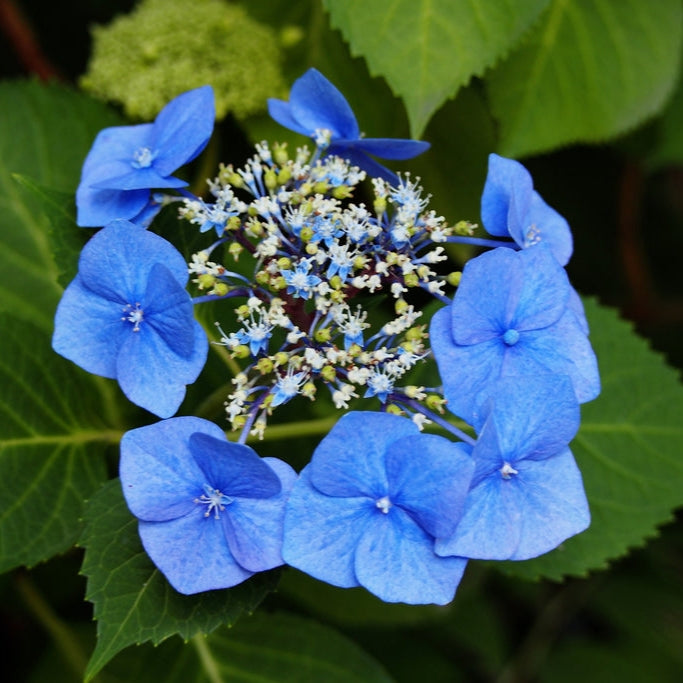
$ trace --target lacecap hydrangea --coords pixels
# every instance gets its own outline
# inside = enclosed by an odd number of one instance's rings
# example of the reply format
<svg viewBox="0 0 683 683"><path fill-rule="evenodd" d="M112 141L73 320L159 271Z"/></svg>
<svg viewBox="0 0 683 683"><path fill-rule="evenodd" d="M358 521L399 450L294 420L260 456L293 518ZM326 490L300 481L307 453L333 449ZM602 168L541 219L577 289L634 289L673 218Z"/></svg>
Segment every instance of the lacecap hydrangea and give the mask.
<svg viewBox="0 0 683 683"><path fill-rule="evenodd" d="M146 552L175 589L185 594L225 589L285 563L337 587L361 586L388 602L445 604L452 600L469 559L523 560L548 552L587 527L591 519L580 472L568 445L579 427L579 404L597 397L601 385L581 302L563 270L573 250L569 224L539 196L527 171L519 162L491 154L482 200L483 238L469 221L450 223L432 209L417 177L395 173L376 160L408 159L428 149L426 142L365 137L345 97L319 72L312 68L294 83L288 100L269 99L271 117L309 142L292 152L283 144L261 142L243 167L222 163L200 197L171 173L197 156L208 142L214 115L209 86L179 96L150 124L110 129L99 135L85 163L77 198L80 224L101 228L83 249L77 277L65 292L55 318L54 349L90 372L117 379L126 397L163 420L126 432L121 443L120 480ZM262 438L283 405L322 400L341 414L298 474L282 458L261 458L245 441ZM187 388L203 370L209 344L194 307L213 303L208 338L236 369L231 377L208 378L231 387L225 392L223 425L192 416L175 417ZM177 206L179 247L186 243L183 233L195 229L202 248L181 255L166 227L164 239L154 233L156 211L165 204ZM487 250L450 272L447 244L467 243ZM435 387L417 381L425 363L439 368ZM424 310L429 297L443 304L430 320Z"/></svg>

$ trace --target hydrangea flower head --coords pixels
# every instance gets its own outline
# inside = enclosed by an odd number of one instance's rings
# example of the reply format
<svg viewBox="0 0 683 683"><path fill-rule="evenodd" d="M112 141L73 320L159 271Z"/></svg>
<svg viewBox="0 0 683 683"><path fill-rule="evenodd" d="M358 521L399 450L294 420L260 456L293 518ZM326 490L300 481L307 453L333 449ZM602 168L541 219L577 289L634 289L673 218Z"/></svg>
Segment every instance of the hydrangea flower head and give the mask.
<svg viewBox="0 0 683 683"><path fill-rule="evenodd" d="M572 290L565 272L544 244L520 251L502 247L482 254L467 263L452 303L435 314L431 322L430 336L433 353L438 365L449 410L475 426L479 426L478 407L498 378L512 374L529 376L548 372L569 375L579 402L591 401L601 391L596 358L573 306Z"/></svg>
<svg viewBox="0 0 683 683"><path fill-rule="evenodd" d="M452 599L467 561L460 558L439 558L434 552L434 538L451 536L459 520L474 467L467 445L453 443L439 436L422 434L410 419L385 413L351 412L342 417L320 444L292 490L286 513L283 557L287 563L319 579L340 587L362 586L386 602L427 603L445 604Z"/></svg>
<svg viewBox="0 0 683 683"><path fill-rule="evenodd" d="M429 148L429 143L405 139L375 138L363 138L355 116L349 104L340 91L316 69L311 68L292 85L289 102L271 98L268 102L270 116L284 127L314 139L319 147L326 148L327 153L347 159L370 174L383 178L394 185L398 177L369 156L374 155L384 159L403 160L415 157Z"/></svg>
<svg viewBox="0 0 683 683"><path fill-rule="evenodd" d="M569 378L548 374L535 376L533 383L514 376L503 379L487 400L484 423L472 452L476 468L462 518L452 537L437 540L435 548L439 555L496 560L524 560L546 553L568 538L586 529L591 521L580 472L567 445L579 427L579 410Z"/></svg>
<svg viewBox="0 0 683 683"><path fill-rule="evenodd" d="M534 190L531 176L523 165L514 160L491 154L489 158L489 169L481 201L481 213L484 226L491 235L511 237L519 247L523 249L539 242L547 244L561 265L566 265L572 255L573 245L571 232L567 221L558 213L546 204L539 194Z"/></svg>
<svg viewBox="0 0 683 683"><path fill-rule="evenodd" d="M194 417L177 417L127 432L121 440L120 478L127 505L139 521L139 533L146 552L176 590L188 594L234 586L258 572L281 565L282 525L286 497L297 475L286 463L274 458L261 458L248 446L227 441L222 430L213 423Z"/></svg>
<svg viewBox="0 0 683 683"><path fill-rule="evenodd" d="M192 302L185 288L188 278L187 265L181 254L167 241L155 234L141 230L128 221L115 221L91 238L81 253L78 274L65 291L57 309L52 344L56 351L91 373L118 380L122 390L131 401L161 417L169 417L175 413L184 397L186 385L194 381L205 364L209 343L202 328L195 320Z"/></svg>
<svg viewBox="0 0 683 683"><path fill-rule="evenodd" d="M154 123L106 128L96 138L83 166L81 179L76 196L78 225L84 227L99 227L117 219L143 220L151 218L159 205L150 206L151 188L173 189L187 186L186 182L170 174L196 157L205 147L211 134L215 117L213 92L210 86L204 86L175 97L159 114Z"/></svg>

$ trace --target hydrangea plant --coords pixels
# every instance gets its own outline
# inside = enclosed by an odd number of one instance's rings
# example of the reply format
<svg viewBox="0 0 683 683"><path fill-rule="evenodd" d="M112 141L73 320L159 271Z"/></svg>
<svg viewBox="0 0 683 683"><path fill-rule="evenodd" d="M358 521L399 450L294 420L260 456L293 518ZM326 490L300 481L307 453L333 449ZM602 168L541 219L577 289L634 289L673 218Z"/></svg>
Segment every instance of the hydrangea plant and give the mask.
<svg viewBox="0 0 683 683"><path fill-rule="evenodd" d="M580 474L568 446L579 425L579 404L597 397L601 383L581 306L563 267L572 251L568 224L540 198L520 163L492 155L481 206L487 230L501 241L484 241L491 249L472 258L461 271L448 272L448 243L483 244L466 221L450 224L433 210L417 178L387 170L370 156L405 160L429 148L420 141L364 138L346 98L320 72L311 69L295 82L289 100L268 101L274 120L308 137L314 145L290 152L284 145L261 142L244 166L221 165L203 197L192 194L171 173L197 155L206 144L215 113L210 88L202 87L175 98L151 124L110 129L99 134L86 161L77 201L83 224L103 224L83 250L77 276L64 294L55 318L54 349L90 372L117 379L128 399L164 420L128 431L121 441L120 482L146 552L174 589L186 595L231 587L284 563L338 587L363 587L386 602L446 604L452 600L469 559L527 559L547 552L587 527L590 516ZM245 441L262 438L285 405L326 399L341 415L298 474L281 459L260 458ZM216 321L210 341L237 366L224 395L224 426L194 416L174 417L186 390L204 367L208 341L193 311L210 301ZM129 221L146 208L154 188L154 203L176 204L180 231L194 230L204 246L185 257L167 240ZM417 378L429 363L439 368L436 386L424 386ZM425 297L441 306L430 322L425 312Z"/></svg>

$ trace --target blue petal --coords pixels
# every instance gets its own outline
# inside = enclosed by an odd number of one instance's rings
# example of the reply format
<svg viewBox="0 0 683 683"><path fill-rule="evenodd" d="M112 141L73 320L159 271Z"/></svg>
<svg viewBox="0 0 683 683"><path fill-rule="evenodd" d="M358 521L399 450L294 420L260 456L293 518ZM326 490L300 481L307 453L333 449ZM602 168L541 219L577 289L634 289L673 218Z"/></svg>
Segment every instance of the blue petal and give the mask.
<svg viewBox="0 0 683 683"><path fill-rule="evenodd" d="M131 332L125 340L118 355L116 376L125 395L134 403L163 418L172 417L184 399L186 385L194 382L204 366L208 350L208 341L201 324L194 322L195 339L193 355L185 359L175 354L149 325L142 325L139 332Z"/></svg>
<svg viewBox="0 0 683 683"><path fill-rule="evenodd" d="M565 311L569 303L571 288L565 271L559 264L548 247L542 243L515 254L522 264L523 270L523 280L520 288L517 308L511 323L518 331L533 330L549 326L556 322Z"/></svg>
<svg viewBox="0 0 683 683"><path fill-rule="evenodd" d="M516 214L525 212L530 204L533 190L532 178L526 169L519 162L490 153L489 158L488 172L481 200L481 212L483 225L490 234L498 236L514 236L511 232L509 225L511 197L515 197Z"/></svg>
<svg viewBox="0 0 683 683"><path fill-rule="evenodd" d="M121 346L131 329L131 324L122 320L124 303L104 299L84 286L81 277L77 276L68 286L59 303L55 317L55 327L52 340L52 347L58 353L91 373L110 378L116 378L117 357Z"/></svg>
<svg viewBox="0 0 683 683"><path fill-rule="evenodd" d="M451 320L449 308L440 309L433 317L430 326L430 340L433 353L436 360L442 382L448 410L475 427L481 423L481 419L478 415L478 408L483 398L478 395L500 376L505 358L505 346L497 339L467 346L460 346L453 343L451 333Z"/></svg>
<svg viewBox="0 0 683 683"><path fill-rule="evenodd" d="M186 187L188 183L172 176L163 176L153 167L139 169L131 168L121 175L98 183L97 182L90 185L92 189L100 190L115 189L122 191L126 191L157 188L162 188L173 189L182 187Z"/></svg>
<svg viewBox="0 0 683 683"><path fill-rule="evenodd" d="M286 563L314 577L333 585L347 588L359 585L354 572L354 558L357 546L369 517L377 511L373 501L365 497L329 497L319 492L310 482L310 465L303 469L292 490L286 507L282 555Z"/></svg>
<svg viewBox="0 0 683 683"><path fill-rule="evenodd" d="M140 212L129 219L133 224L146 229L161 210L162 204L154 200L154 196L151 195L147 203Z"/></svg>
<svg viewBox="0 0 683 683"><path fill-rule="evenodd" d="M362 151L379 157L384 159L397 160L401 160L410 159L423 153L431 147L429 142L407 139L379 138L361 138L348 142L357 150ZM335 146L340 146L340 141L335 141Z"/></svg>
<svg viewBox="0 0 683 683"><path fill-rule="evenodd" d="M548 374L537 374L530 376L509 376L497 383L492 389L486 406L485 423L473 452L473 457L478 463L482 460L493 459L499 468L504 461L514 464L525 458L541 459L553 456L565 449L578 430L580 422L579 408L570 378L564 375Z"/></svg>
<svg viewBox="0 0 683 683"><path fill-rule="evenodd" d="M267 103L269 115L279 124L288 129L308 137L312 132L298 123L292 116L290 103L285 101L273 98L269 98Z"/></svg>
<svg viewBox="0 0 683 683"><path fill-rule="evenodd" d="M107 185L106 180L120 177L135 169L134 164L136 151L142 148L149 148L152 144L153 124L139 124L141 125L112 127L102 130L97 136L83 166L79 188L84 187L91 187L96 184L101 188L116 190L124 189L115 185Z"/></svg>
<svg viewBox="0 0 683 683"><path fill-rule="evenodd" d="M533 226L533 228L521 246L526 247L528 242L537 240L547 245L561 266L565 266L570 259L573 252L573 239L569 225L564 217L547 205L537 192L534 191L525 224L528 231L529 226Z"/></svg>
<svg viewBox="0 0 683 683"><path fill-rule="evenodd" d="M206 478L206 483L230 497L235 496L258 499L267 498L281 494L281 485L279 479L272 469L248 446L227 441L223 433L220 437L210 436L200 432L191 436L189 440L190 450L194 459Z"/></svg>
<svg viewBox="0 0 683 683"><path fill-rule="evenodd" d="M520 342L507 350L505 361L505 374L524 374L531 375L541 372L548 372L567 375L571 378L578 401L582 403L595 399L600 392L600 380L596 357L589 341L583 332L572 310L567 310L560 320L550 327L540 330L527 332L520 338Z"/></svg>
<svg viewBox="0 0 683 683"><path fill-rule="evenodd" d="M342 417L317 447L310 463L311 479L315 487L321 492L331 496L367 496L374 500L387 494L387 477L385 465L385 454L389 445L395 440L407 435L418 434L419 430L411 420L391 414L368 412L350 412Z"/></svg>
<svg viewBox="0 0 683 683"><path fill-rule="evenodd" d="M518 253L503 247L482 254L468 262L463 272L462 279L452 303L453 327L453 338L457 344L474 344L499 336L512 327L519 332L546 327L556 322L566 310L570 294L570 287L566 274L547 248L541 244Z"/></svg>
<svg viewBox="0 0 683 683"><path fill-rule="evenodd" d="M191 435L200 432L210 438L225 438L222 430L216 425L206 420L193 417L176 417L126 432L121 440L120 475L123 493L130 510L139 519L147 521L167 521L187 514L194 510L204 513L205 508L194 503L195 498L202 495L206 477L191 455L189 444Z"/></svg>
<svg viewBox="0 0 683 683"><path fill-rule="evenodd" d="M152 326L174 353L184 358L189 358L194 350L195 330L193 305L188 293L177 281L165 265L158 263L151 268L147 287L141 306L144 312L146 322Z"/></svg>
<svg viewBox="0 0 683 683"><path fill-rule="evenodd" d="M280 493L269 498L260 499L246 498L236 498L222 517L226 531L226 537L232 553L241 566L251 571L263 571L283 564L282 552L285 506L291 490L298 476L289 465L275 458L264 458L263 462L272 468L280 482L281 489Z"/></svg>
<svg viewBox="0 0 683 683"><path fill-rule="evenodd" d="M452 442L439 436L426 434L401 437L390 444L386 457L386 465L389 484L389 496L392 503L407 511L420 527L431 536L446 536L452 533L459 520L474 469L474 462L466 445Z"/></svg>
<svg viewBox="0 0 683 683"><path fill-rule="evenodd" d="M101 227L116 219L134 219L146 206L150 196L150 190L140 190L124 192L116 190L96 190L86 186L79 186L76 196L77 210L77 224L81 227Z"/></svg>
<svg viewBox="0 0 683 683"><path fill-rule="evenodd" d="M159 236L141 229L128 221L119 220L111 223L92 237L82 250L79 265L79 274L84 284L95 293L107 299L133 304L143 302L151 271L156 263L163 263L180 285L184 287L189 278L186 261L172 244Z"/></svg>
<svg viewBox="0 0 683 683"><path fill-rule="evenodd" d="M434 540L417 526L401 508L391 508L386 515L377 509L367 522L355 553L355 572L360 584L386 602L402 602L410 604L446 604L452 600L468 560L452 557L444 558L436 555L433 548Z"/></svg>
<svg viewBox="0 0 683 683"><path fill-rule="evenodd" d="M311 68L293 84L290 94L290 112L293 119L311 135L317 129L327 129L331 131L333 138L356 139L360 137L360 131L354 114L346 99L338 89L316 69Z"/></svg>
<svg viewBox="0 0 683 683"><path fill-rule="evenodd" d="M464 268L461 280L451 305L452 325L452 335L454 342L463 345L476 344L498 338L510 327L518 305L520 293L524 283L524 275L523 264L517 252L505 247L501 247L484 253L469 261Z"/></svg>
<svg viewBox="0 0 683 683"><path fill-rule="evenodd" d="M158 150L158 154L152 166L163 176L168 176L181 166L193 160L205 147L212 133L215 119L214 95L211 86L206 85L179 95L163 108L153 124L152 149Z"/></svg>
<svg viewBox="0 0 683 683"><path fill-rule="evenodd" d="M579 295L574 288L571 288L568 304L568 308L572 311L580 328L584 334L588 335L590 330L585 314L583 303Z"/></svg>
<svg viewBox="0 0 683 683"><path fill-rule="evenodd" d="M505 479L498 473L484 480L469 493L461 522L451 538L437 540L435 551L441 555L456 555L473 559L518 560L529 559L548 552L570 537L586 529L591 521L580 473L569 449L554 457L538 461L526 460L518 464L518 474Z"/></svg>
<svg viewBox="0 0 683 683"><path fill-rule="evenodd" d="M144 548L154 563L164 575L174 589L183 594L190 594L231 587L244 581L254 574L238 565L229 549L223 533L221 522L212 516L205 517L199 508L187 516L166 522L139 522L139 532Z"/></svg>

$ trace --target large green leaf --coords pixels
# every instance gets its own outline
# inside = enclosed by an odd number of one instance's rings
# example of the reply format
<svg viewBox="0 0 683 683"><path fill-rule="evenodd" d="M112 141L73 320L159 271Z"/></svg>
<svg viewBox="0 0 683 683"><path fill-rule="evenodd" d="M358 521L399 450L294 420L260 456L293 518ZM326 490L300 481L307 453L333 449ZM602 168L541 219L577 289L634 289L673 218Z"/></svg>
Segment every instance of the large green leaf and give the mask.
<svg viewBox="0 0 683 683"><path fill-rule="evenodd" d="M333 26L340 29L349 43L353 54L365 57L371 73L385 77L395 94L403 99L408 113L413 137L420 137L434 112L473 76L480 75L510 49L548 3L548 0L509 0L481 4L473 0L379 0L372 2L361 0L324 0Z"/></svg>
<svg viewBox="0 0 683 683"><path fill-rule="evenodd" d="M312 620L283 613L268 614L260 612L229 628L222 628L207 637L195 636L186 646L177 638L168 640L156 648L146 646L121 652L106 668L104 679L108 681L139 681L156 680L183 683L280 683L284 681L339 683L358 681L373 683L388 683L392 680L378 663L352 642L331 628Z"/></svg>
<svg viewBox="0 0 683 683"><path fill-rule="evenodd" d="M587 313L591 327L591 339L599 361L603 391L598 399L582 406L582 426L571 447L581 470L591 510L592 521L589 530L570 539L551 553L530 561L503 564L507 572L531 578L542 576L559 579L566 575L585 575L590 570L599 569L656 534L658 526L672 519L672 510L683 503L683 424L681 420L683 389L674 370L666 366L661 357L650 350L647 343L634 334L631 326L619 319L613 311L588 301Z"/></svg>
<svg viewBox="0 0 683 683"><path fill-rule="evenodd" d="M259 614L240 622L234 629L222 631L206 641L206 652L215 662L217 671L222 675L223 680L238 683L250 683L257 674L258 680L276 683L284 680L335 683L345 683L349 681L380 682L387 683L391 680L382 667L350 641L330 628L314 621L285 614Z"/></svg>
<svg viewBox="0 0 683 683"><path fill-rule="evenodd" d="M277 572L262 573L233 588L188 596L176 592L152 563L142 547L137 530L137 521L129 512L122 494L120 483L117 479L109 482L90 500L86 512L86 529L83 536L83 544L86 548L82 571L88 578L87 599L94 603L94 614L98 624L98 642L87 668L86 679L90 679L118 652L129 645L148 641L157 644L175 633L186 639L200 633L209 633L222 624L233 624L243 613L253 611L267 593L276 586Z"/></svg>
<svg viewBox="0 0 683 683"><path fill-rule="evenodd" d="M47 220L49 226L48 233L48 242L57 271L57 281L64 289L77 274L80 252L85 243L92 233L88 230L81 230L75 226L75 209L73 193L56 190L39 185L32 179L19 174L13 174L15 181L27 191L30 195Z"/></svg>
<svg viewBox="0 0 683 683"><path fill-rule="evenodd" d="M15 174L27 177L36 185L73 194L78 183L81 165L96 134L101 128L120 122L111 110L85 96L56 85L47 86L32 82L0 82L0 211L2 215L2 229L0 233L0 310L8 311L47 330L51 330L53 313L61 292L48 238L49 223L42 210L43 205L34 192L15 180Z"/></svg>
<svg viewBox="0 0 683 683"><path fill-rule="evenodd" d="M55 354L50 348L48 334L33 325L7 314L0 314L0 384L3 388L0 394L0 572L19 565L32 565L70 548L80 535L84 502L106 478L104 452L107 445L118 440L119 433L111 428L115 419L97 385L100 381L87 375Z"/></svg>
<svg viewBox="0 0 683 683"><path fill-rule="evenodd" d="M683 24L683 9L679 0L661 0L647 4L639 0L554 0L540 27L531 33L521 47L489 74L487 81L492 111L500 123L500 153L509 156L528 155L571 143L601 141L627 131L658 111L672 91L678 74Z"/></svg>

